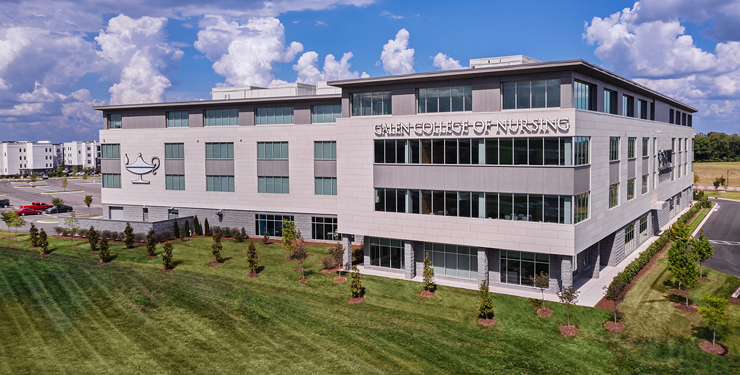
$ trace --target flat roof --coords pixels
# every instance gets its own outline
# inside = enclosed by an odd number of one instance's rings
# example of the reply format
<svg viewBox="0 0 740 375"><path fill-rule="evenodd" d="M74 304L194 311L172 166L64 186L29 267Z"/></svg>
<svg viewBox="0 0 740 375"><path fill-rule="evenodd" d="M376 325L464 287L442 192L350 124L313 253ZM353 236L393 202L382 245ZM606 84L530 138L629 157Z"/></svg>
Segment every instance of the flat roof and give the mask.
<svg viewBox="0 0 740 375"><path fill-rule="evenodd" d="M323 95L313 95L293 96L271 97L249 98L214 100L204 100L180 102L147 103L119 105L93 106L93 110L109 110L128 109L151 108L176 107L181 106L210 106L239 103L257 103L283 101L299 101L326 100L341 99L341 94L325 94Z"/></svg>

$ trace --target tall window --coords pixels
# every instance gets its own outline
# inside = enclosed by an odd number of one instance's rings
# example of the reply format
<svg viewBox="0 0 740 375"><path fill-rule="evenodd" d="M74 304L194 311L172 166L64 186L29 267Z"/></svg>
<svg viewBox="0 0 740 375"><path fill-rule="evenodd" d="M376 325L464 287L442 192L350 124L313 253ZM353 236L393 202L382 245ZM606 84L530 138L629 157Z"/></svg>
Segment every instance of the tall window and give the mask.
<svg viewBox="0 0 740 375"><path fill-rule="evenodd" d="M641 242L647 239L648 235L648 231L647 233L648 227L648 219L647 215L645 215L640 218L639 225L640 240Z"/></svg>
<svg viewBox="0 0 740 375"><path fill-rule="evenodd" d="M108 174L104 173L102 176L102 187L105 188L121 188L121 175L119 174Z"/></svg>
<svg viewBox="0 0 740 375"><path fill-rule="evenodd" d="M609 208L613 208L619 204L619 183L616 183L609 186Z"/></svg>
<svg viewBox="0 0 740 375"><path fill-rule="evenodd" d="M294 216L290 215L277 215L255 214L255 233L261 236L266 233L270 236L282 237L283 231L283 220L294 221Z"/></svg>
<svg viewBox="0 0 740 375"><path fill-rule="evenodd" d="M258 179L258 193L266 193L285 194L289 194L289 177L260 176Z"/></svg>
<svg viewBox="0 0 740 375"><path fill-rule="evenodd" d="M165 159L184 159L184 143L165 143Z"/></svg>
<svg viewBox="0 0 740 375"><path fill-rule="evenodd" d="M166 183L166 190L185 190L185 175L165 175Z"/></svg>
<svg viewBox="0 0 740 375"><path fill-rule="evenodd" d="M321 160L336 160L336 141L315 141L314 144L314 159Z"/></svg>
<svg viewBox="0 0 740 375"><path fill-rule="evenodd" d="M646 174L642 176L642 188L641 193L643 194L647 193L648 189L648 179L649 175L647 174Z"/></svg>
<svg viewBox="0 0 740 375"><path fill-rule="evenodd" d="M634 225L634 223L633 222L625 227L624 237L625 239L625 252L629 252L633 250L635 247Z"/></svg>
<svg viewBox="0 0 740 375"><path fill-rule="evenodd" d="M328 177L315 177L315 195L337 195L337 178L335 177L332 178Z"/></svg>
<svg viewBox="0 0 740 375"><path fill-rule="evenodd" d="M120 159L120 145L118 144L104 144L102 145L101 146L102 158L105 159Z"/></svg>
<svg viewBox="0 0 740 375"><path fill-rule="evenodd" d="M383 91L381 92L374 92L356 93L352 94L352 116L388 115L392 114L391 91Z"/></svg>
<svg viewBox="0 0 740 375"><path fill-rule="evenodd" d="M634 199L635 195L635 179L633 178L634 179L629 179L627 183L627 200L629 200Z"/></svg>
<svg viewBox="0 0 740 375"><path fill-rule="evenodd" d="M397 269L404 269L404 249L402 241L393 239L369 237L370 249L370 264L373 266Z"/></svg>
<svg viewBox="0 0 740 375"><path fill-rule="evenodd" d="M108 124L108 128L111 129L118 129L122 128L122 115L120 114L108 114L107 118Z"/></svg>
<svg viewBox="0 0 740 375"><path fill-rule="evenodd" d="M585 193L574 196L574 224L584 220L588 219L589 213L589 193Z"/></svg>
<svg viewBox="0 0 740 375"><path fill-rule="evenodd" d="M609 159L610 161L614 161L619 160L619 145L620 137L610 137L609 150Z"/></svg>
<svg viewBox="0 0 740 375"><path fill-rule="evenodd" d="M432 267L436 275L469 279L477 279L478 275L477 265L477 248L473 247L450 245L435 243L424 243L425 254L432 263Z"/></svg>
<svg viewBox="0 0 740 375"><path fill-rule="evenodd" d="M642 140L642 155L643 157L647 157L649 154L649 149L648 151L649 145L649 138L647 137L643 137Z"/></svg>
<svg viewBox="0 0 740 375"><path fill-rule="evenodd" d="M327 240L336 241L340 239L337 235L337 217L312 217L312 239L319 240Z"/></svg>
<svg viewBox="0 0 740 375"><path fill-rule="evenodd" d="M674 109L669 109L669 123L673 124L674 122Z"/></svg>
<svg viewBox="0 0 740 375"><path fill-rule="evenodd" d="M638 104L637 108L638 114L637 112L637 117L641 119L647 119L648 117L648 108L647 101L639 99L638 100Z"/></svg>
<svg viewBox="0 0 740 375"><path fill-rule="evenodd" d="M167 127L189 127L189 113L186 111L179 111L177 112L167 112Z"/></svg>
<svg viewBox="0 0 740 375"><path fill-rule="evenodd" d="M617 105L618 105L617 92L605 89L604 92L604 112L611 114L618 114L618 110Z"/></svg>
<svg viewBox="0 0 740 375"><path fill-rule="evenodd" d="M258 142L257 145L258 150L257 159L289 159L289 146L288 142Z"/></svg>
<svg viewBox="0 0 740 375"><path fill-rule="evenodd" d="M529 276L537 275L543 272L549 275L549 254L544 254L525 252L500 250L500 283L534 286Z"/></svg>
<svg viewBox="0 0 740 375"><path fill-rule="evenodd" d="M504 82L502 85L502 91L503 109L518 109L533 108L560 107L560 79L552 80L529 81L513 82Z"/></svg>
<svg viewBox="0 0 740 375"><path fill-rule="evenodd" d="M635 158L635 148L636 138L634 137L629 137L628 140L628 158Z"/></svg>
<svg viewBox="0 0 740 375"><path fill-rule="evenodd" d="M206 143L206 159L234 159L234 152L233 143Z"/></svg>
<svg viewBox="0 0 740 375"><path fill-rule="evenodd" d="M238 109L225 109L223 110L206 110L204 114L204 126L218 126L239 125L238 120Z"/></svg>
<svg viewBox="0 0 740 375"><path fill-rule="evenodd" d="M577 81L574 81L574 107L578 109L591 110L595 110L595 94L596 94L594 85L589 84Z"/></svg>
<svg viewBox="0 0 740 375"><path fill-rule="evenodd" d="M256 125L285 124L294 124L294 111L293 107L269 107L267 108L259 108L256 110L255 121Z"/></svg>
<svg viewBox="0 0 740 375"><path fill-rule="evenodd" d="M235 192L235 185L234 176L206 176L207 191L222 192Z"/></svg>
<svg viewBox="0 0 740 375"><path fill-rule="evenodd" d="M312 107L312 123L335 123L337 118L341 118L341 105L316 105Z"/></svg>
<svg viewBox="0 0 740 375"><path fill-rule="evenodd" d="M622 98L623 99L622 104L623 108L622 115L625 116L630 117L634 117L634 97L627 95L623 95Z"/></svg>
<svg viewBox="0 0 740 375"><path fill-rule="evenodd" d="M418 113L455 112L472 110L472 84L465 86L460 86L433 88L426 88L418 89Z"/></svg>

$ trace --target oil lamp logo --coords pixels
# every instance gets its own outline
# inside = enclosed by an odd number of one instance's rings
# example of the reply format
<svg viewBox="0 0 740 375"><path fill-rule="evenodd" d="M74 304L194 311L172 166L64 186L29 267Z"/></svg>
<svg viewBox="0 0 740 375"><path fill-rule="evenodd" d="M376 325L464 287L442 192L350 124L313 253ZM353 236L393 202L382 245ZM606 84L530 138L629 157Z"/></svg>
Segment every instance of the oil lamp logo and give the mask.
<svg viewBox="0 0 740 375"><path fill-rule="evenodd" d="M672 163L672 154L673 154L672 150L663 150L658 152L658 168L659 174L669 173L671 171Z"/></svg>
<svg viewBox="0 0 740 375"><path fill-rule="evenodd" d="M132 180L132 184L149 184L150 182L142 179L142 176L149 173L156 175L156 171L160 165L160 160L158 157L154 156L151 164L146 163L142 158L142 154L138 152L138 157L135 162L129 164L129 159L126 153L124 161L126 169L133 174L138 175L138 180Z"/></svg>

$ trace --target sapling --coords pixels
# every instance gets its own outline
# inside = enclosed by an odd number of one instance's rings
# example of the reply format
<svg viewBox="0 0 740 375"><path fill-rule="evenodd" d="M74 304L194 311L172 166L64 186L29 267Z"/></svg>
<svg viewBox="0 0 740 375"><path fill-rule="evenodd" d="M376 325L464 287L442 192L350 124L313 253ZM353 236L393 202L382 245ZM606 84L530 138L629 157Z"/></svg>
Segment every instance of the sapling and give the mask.
<svg viewBox="0 0 740 375"><path fill-rule="evenodd" d="M39 236L38 231L34 224L32 222L29 230L29 234L31 246L32 248L40 246L39 245Z"/></svg>
<svg viewBox="0 0 740 375"><path fill-rule="evenodd" d="M478 313L478 317L482 319L491 319L494 317L493 302L487 281L483 281L479 288L479 298Z"/></svg>
<svg viewBox="0 0 740 375"><path fill-rule="evenodd" d="M148 255L149 256L155 256L156 250L156 242L155 233L153 229L152 230L151 228L146 237L147 242L146 247Z"/></svg>
<svg viewBox="0 0 740 375"><path fill-rule="evenodd" d="M435 292L437 286L434 280L434 270L431 266L431 262L429 259L429 254L427 251L423 264L424 268L423 269L423 274L424 290L428 292Z"/></svg>
<svg viewBox="0 0 740 375"><path fill-rule="evenodd" d="M37 243L41 248L41 254L48 254L49 250L49 246L48 237L44 229L42 228L39 234L38 238Z"/></svg>
<svg viewBox="0 0 740 375"><path fill-rule="evenodd" d="M293 241L292 250L292 259L299 261L302 279L305 279L304 264L305 260L309 257L309 254L304 240L301 236Z"/></svg>
<svg viewBox="0 0 740 375"><path fill-rule="evenodd" d="M256 247L253 242L250 241L247 253L247 261L249 266L250 272L251 273L256 273L256 271L258 264L258 256Z"/></svg>
<svg viewBox="0 0 740 375"><path fill-rule="evenodd" d="M127 222L126 227L124 230L125 237L124 242L126 246L126 248L130 249L134 247L134 232L129 222Z"/></svg>
<svg viewBox="0 0 740 375"><path fill-rule="evenodd" d="M578 302L578 297L580 292L576 290L573 286L563 287L562 291L558 292L557 295L562 303L567 306L567 324L569 330L570 328L570 307Z"/></svg>
<svg viewBox="0 0 740 375"><path fill-rule="evenodd" d="M546 308L544 296L544 290L548 288L550 279L548 274L542 271L537 275L530 275L529 277L535 287L541 290L541 307L543 310Z"/></svg>
<svg viewBox="0 0 740 375"><path fill-rule="evenodd" d="M221 236L218 234L214 234L213 237L212 252L213 258L214 256L215 261L220 263L224 261L222 257L221 252L223 249L223 247L221 243Z"/></svg>
<svg viewBox="0 0 740 375"><path fill-rule="evenodd" d="M714 347L716 339L716 328L717 324L726 324L727 314L726 310L727 300L719 297L714 297L710 295L706 295L700 299L702 302L706 303L707 307L700 307L699 312L704 320L713 325L713 335L712 346Z"/></svg>
<svg viewBox="0 0 740 375"><path fill-rule="evenodd" d="M353 265L352 269L351 280L350 285L351 297L355 298L359 298L363 296L365 292L365 288L362 285L361 276L357 267Z"/></svg>
<svg viewBox="0 0 740 375"><path fill-rule="evenodd" d="M613 313L614 323L617 323L617 312L618 304L624 299L626 291L627 285L624 281L616 277L608 286L604 286L605 294L606 299L613 302Z"/></svg>
<svg viewBox="0 0 740 375"><path fill-rule="evenodd" d="M163 245L162 262L162 264L165 270L168 270L173 268L173 245L168 242Z"/></svg>
<svg viewBox="0 0 740 375"><path fill-rule="evenodd" d="M107 237L103 237L100 241L100 245L99 258L101 263L104 263L109 261L110 257L109 245Z"/></svg>

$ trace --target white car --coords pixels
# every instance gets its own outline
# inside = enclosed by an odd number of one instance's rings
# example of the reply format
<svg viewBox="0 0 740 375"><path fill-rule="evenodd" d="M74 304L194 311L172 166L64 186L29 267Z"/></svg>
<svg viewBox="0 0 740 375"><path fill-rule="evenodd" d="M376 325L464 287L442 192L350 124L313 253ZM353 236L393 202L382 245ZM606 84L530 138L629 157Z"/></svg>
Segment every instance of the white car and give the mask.
<svg viewBox="0 0 740 375"><path fill-rule="evenodd" d="M76 176L81 176L85 174L84 172L80 172L76 173Z"/></svg>

